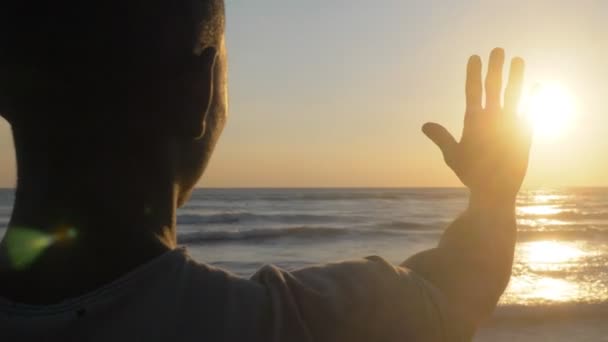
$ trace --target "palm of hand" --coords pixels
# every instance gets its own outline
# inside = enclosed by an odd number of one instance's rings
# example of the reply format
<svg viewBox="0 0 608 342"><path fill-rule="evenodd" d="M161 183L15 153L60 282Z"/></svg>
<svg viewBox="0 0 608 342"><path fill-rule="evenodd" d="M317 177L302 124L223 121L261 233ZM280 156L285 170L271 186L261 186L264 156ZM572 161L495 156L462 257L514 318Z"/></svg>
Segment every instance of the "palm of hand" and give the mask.
<svg viewBox="0 0 608 342"><path fill-rule="evenodd" d="M495 49L491 54L485 86L486 92L486 100L485 109L482 104L481 62L478 56L471 57L468 64L466 87L467 106L463 131L460 142L457 142L445 128L435 123L426 123L423 128L424 133L439 146L443 153L446 162L464 184L475 194L488 194L494 197L514 199L523 181L527 169L531 138L531 131L516 113L522 86L524 66L522 59L516 58L512 61L509 80L505 93L505 105L501 108L500 102L502 83L502 68L504 61L504 52L500 49Z"/></svg>

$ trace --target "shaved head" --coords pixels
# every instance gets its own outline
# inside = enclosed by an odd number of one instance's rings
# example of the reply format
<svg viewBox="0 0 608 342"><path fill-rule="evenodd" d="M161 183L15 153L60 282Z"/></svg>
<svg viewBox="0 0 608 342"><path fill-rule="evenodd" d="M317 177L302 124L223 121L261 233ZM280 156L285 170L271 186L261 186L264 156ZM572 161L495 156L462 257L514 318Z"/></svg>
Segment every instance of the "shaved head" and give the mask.
<svg viewBox="0 0 608 342"><path fill-rule="evenodd" d="M179 204L183 202L202 175L225 123L227 108L227 73L224 28L225 17L223 0L73 0L36 2L11 0L0 3L0 114L11 123L17 153L18 185L25 179L33 179L44 185L92 180L96 185L103 176L113 182L120 177L125 178L125 186L133 186L129 179L147 177L148 186L164 181L175 183L179 188ZM42 177L36 174L43 169Z"/></svg>
<svg viewBox="0 0 608 342"><path fill-rule="evenodd" d="M88 113L100 115L135 115L144 110L150 120L150 109L142 105L142 97L158 102L149 104L159 109L167 99L168 94L174 96L175 83L189 73L193 56L198 56L209 46L219 49L222 44L224 28L224 7L222 0L123 0L83 1L68 0L64 1L5 1L0 6L0 112L12 123L31 120L55 121L65 119L73 124Z"/></svg>

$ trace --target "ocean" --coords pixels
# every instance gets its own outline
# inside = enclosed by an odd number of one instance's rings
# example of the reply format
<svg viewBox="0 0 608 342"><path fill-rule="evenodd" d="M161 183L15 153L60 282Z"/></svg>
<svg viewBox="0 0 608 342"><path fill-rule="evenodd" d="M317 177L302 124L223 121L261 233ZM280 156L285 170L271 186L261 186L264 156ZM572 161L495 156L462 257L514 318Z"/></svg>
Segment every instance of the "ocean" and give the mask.
<svg viewBox="0 0 608 342"><path fill-rule="evenodd" d="M413 254L436 245L444 228L467 206L467 192L464 188L432 189L404 188L400 189L198 189L185 207L178 210L178 241L187 247L196 260L224 268L244 277L249 276L264 264L275 264L287 270L325 262L379 255L397 264ZM493 317L479 332L475 341L535 341L543 338L558 341L608 341L608 188L531 189L522 191L517 201L518 237L512 278ZM0 190L0 237L4 232L11 210L12 190Z"/></svg>

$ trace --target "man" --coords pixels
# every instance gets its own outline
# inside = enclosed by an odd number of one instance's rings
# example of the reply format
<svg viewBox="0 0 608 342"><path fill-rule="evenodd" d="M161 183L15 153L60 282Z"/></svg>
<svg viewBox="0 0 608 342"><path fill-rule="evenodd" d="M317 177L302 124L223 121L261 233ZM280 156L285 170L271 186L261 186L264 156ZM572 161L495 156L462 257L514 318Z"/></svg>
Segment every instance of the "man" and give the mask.
<svg viewBox="0 0 608 342"><path fill-rule="evenodd" d="M444 233L438 247L415 255L396 267L377 257L319 266L288 272L268 265L248 280L191 260L185 250L177 247L175 212L188 198L206 166L226 120L227 105L223 2L219 0L173 0L123 1L1 4L0 75L0 111L11 125L17 154L18 178L14 208L8 230L0 246L0 341L373 341L455 341L471 339L476 327L491 314L509 279L516 234L515 199L526 171L530 142L528 130L522 129L515 114L523 77L523 60L513 59L503 107L501 103L503 51L497 48L491 53L485 86L486 100L482 108L481 60L472 56L467 69L465 127L459 143L439 124L426 124L422 131L440 147L447 163L471 191L469 207Z"/></svg>

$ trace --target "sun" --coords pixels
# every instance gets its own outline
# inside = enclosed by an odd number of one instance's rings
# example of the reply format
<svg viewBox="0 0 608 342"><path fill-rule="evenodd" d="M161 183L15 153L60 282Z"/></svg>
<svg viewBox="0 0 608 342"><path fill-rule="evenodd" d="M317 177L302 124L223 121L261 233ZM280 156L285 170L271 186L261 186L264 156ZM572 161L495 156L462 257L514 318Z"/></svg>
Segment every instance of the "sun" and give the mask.
<svg viewBox="0 0 608 342"><path fill-rule="evenodd" d="M547 84L540 84L526 96L522 99L521 113L529 120L533 127L535 136L543 138L555 138L564 135L572 122L575 110L574 101L569 91L564 87L556 83L549 83Z"/></svg>

